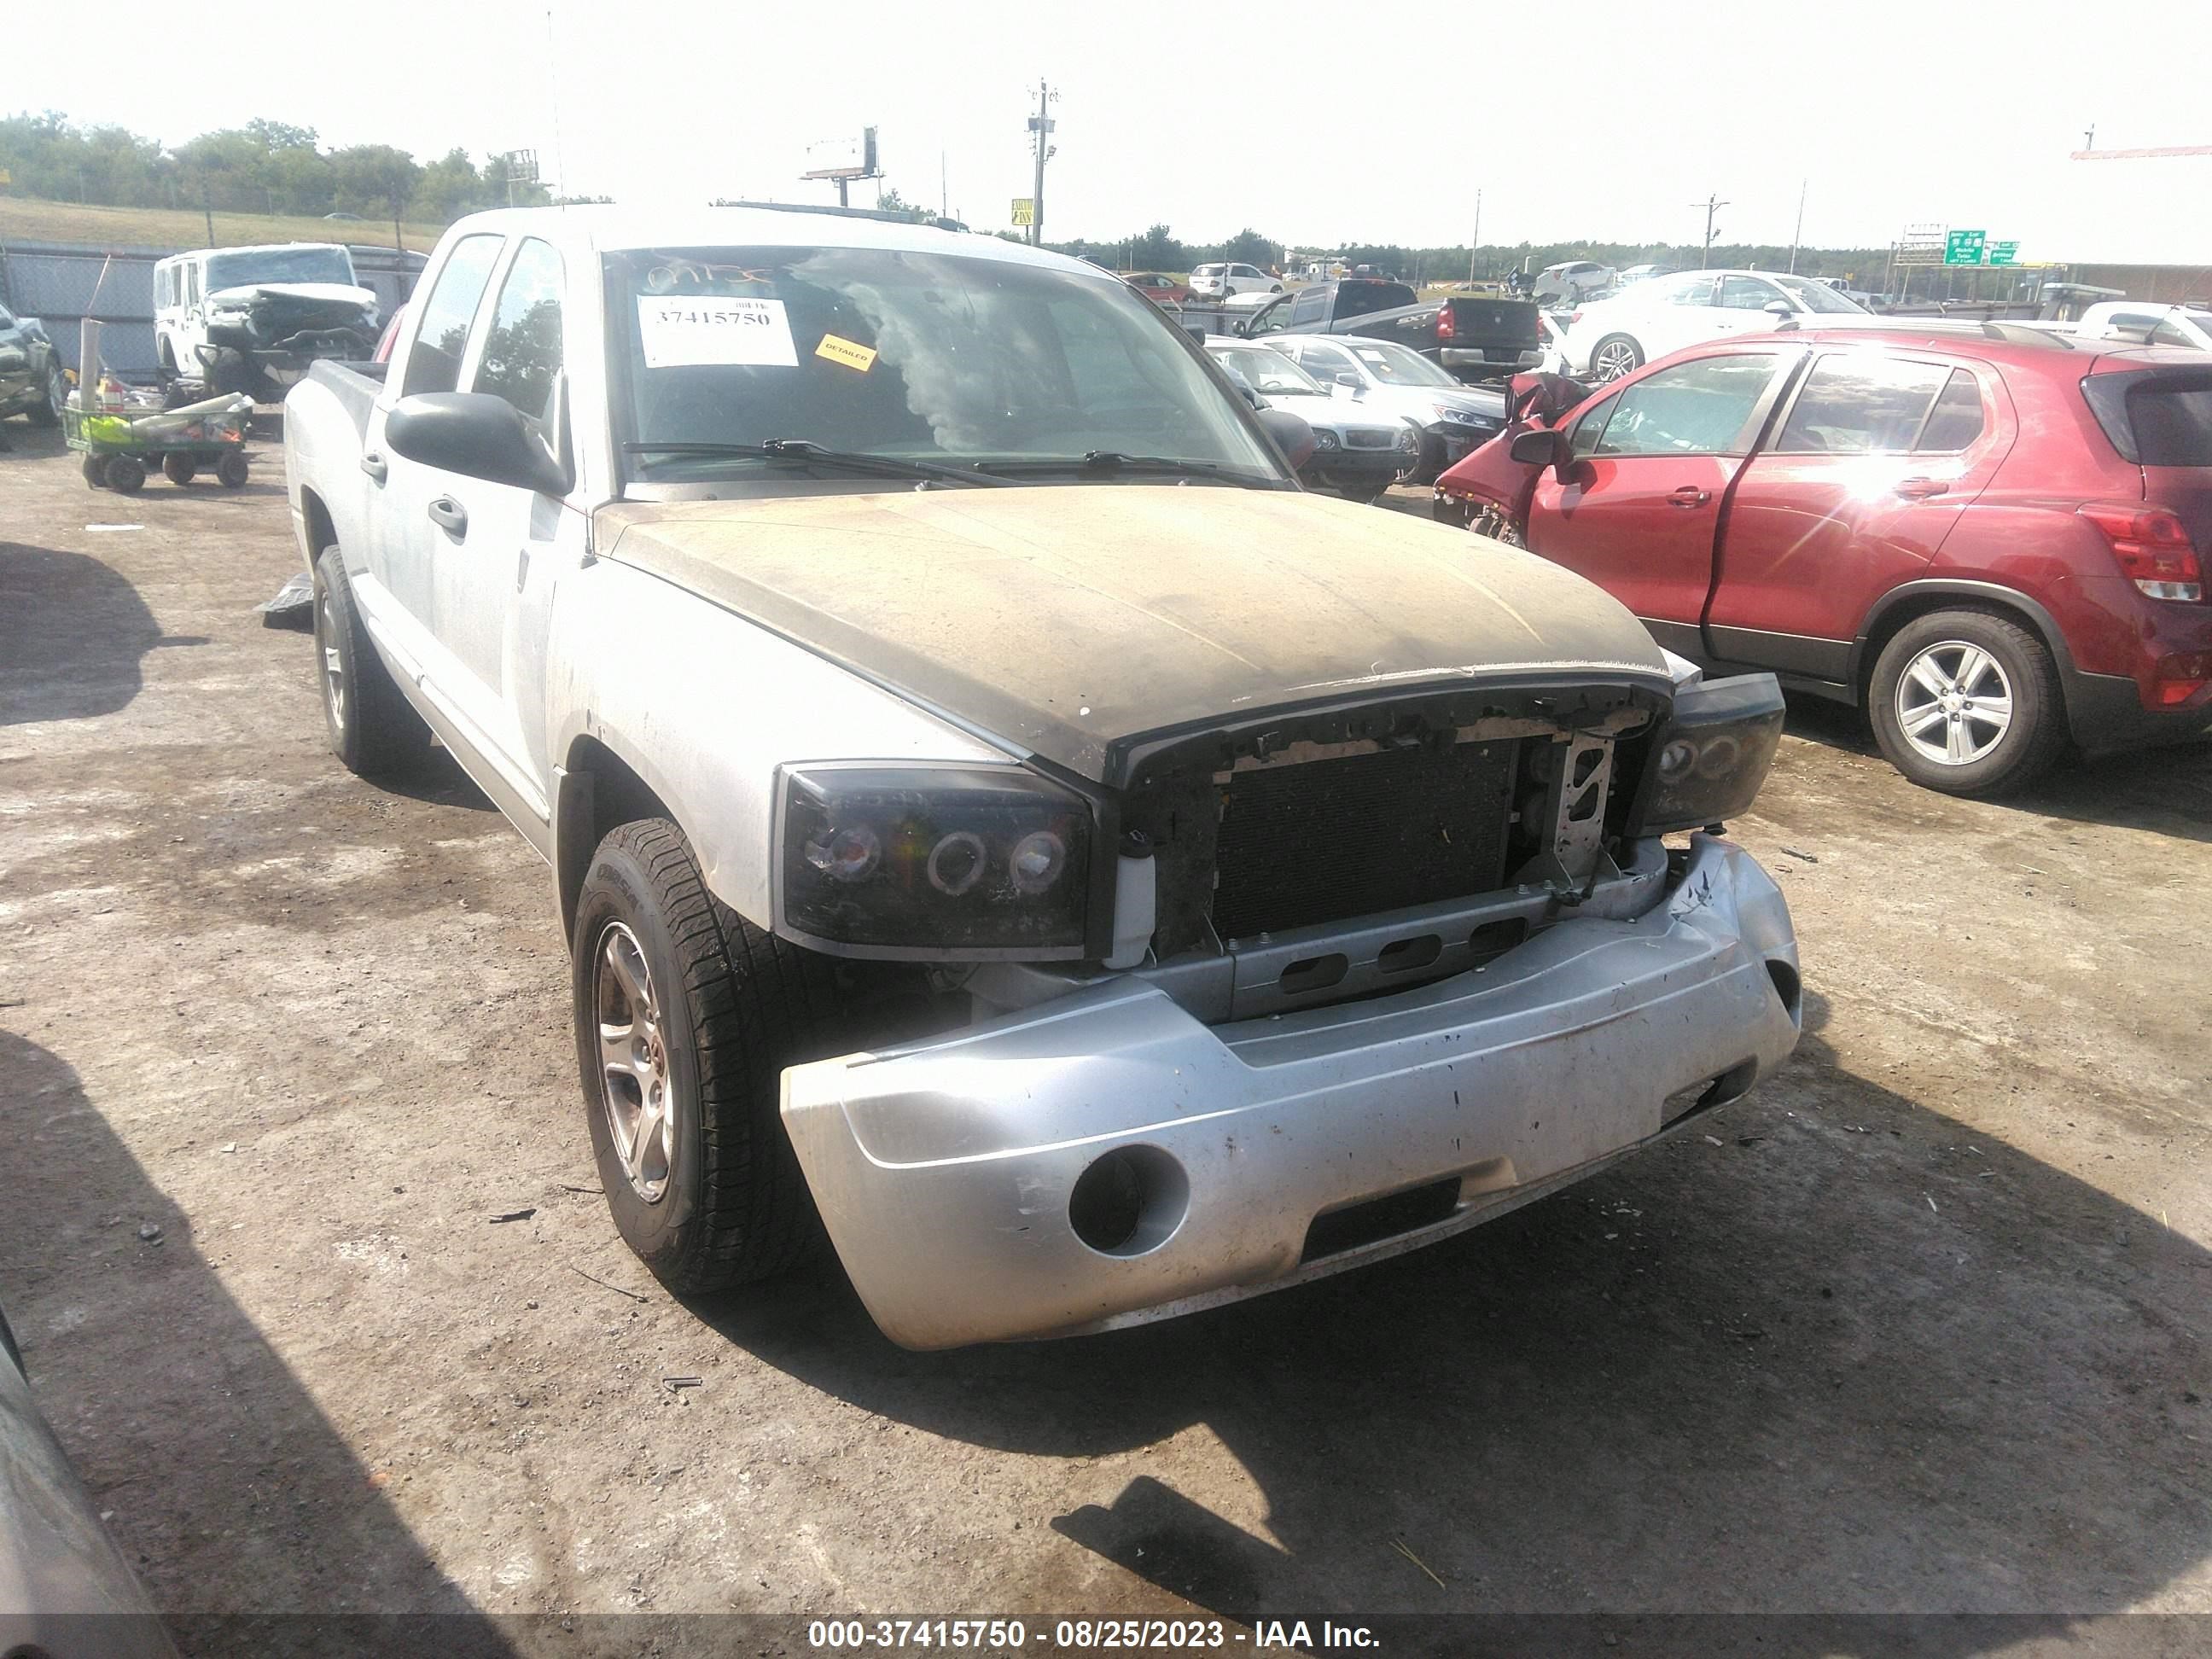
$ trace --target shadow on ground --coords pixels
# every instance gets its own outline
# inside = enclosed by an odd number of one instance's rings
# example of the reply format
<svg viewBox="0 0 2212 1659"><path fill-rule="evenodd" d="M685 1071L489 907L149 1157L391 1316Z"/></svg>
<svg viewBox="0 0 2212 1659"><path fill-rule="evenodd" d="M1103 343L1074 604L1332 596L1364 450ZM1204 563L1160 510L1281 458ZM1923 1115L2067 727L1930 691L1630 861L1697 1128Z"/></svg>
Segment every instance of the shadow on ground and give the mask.
<svg viewBox="0 0 2212 1659"><path fill-rule="evenodd" d="M125 707L141 690L141 658L155 647L204 644L198 637L166 638L132 583L99 560L81 554L0 542L0 726L108 714Z"/></svg>
<svg viewBox="0 0 2212 1659"><path fill-rule="evenodd" d="M1172 1456L1095 1501L1041 1520L1173 1595L1225 1616L1495 1611L2009 1612L2039 1616L2129 1607L2212 1553L2212 1473L2184 1435L2212 1440L2212 1370L2203 1343L2212 1256L2098 1190L1840 1066L1812 1036L1765 1088L1600 1177L1437 1248L1231 1308L1100 1337L936 1355L905 1354L879 1337L834 1267L743 1308L698 1310L736 1344L830 1394L936 1434L993 1449L1078 1461L1143 1449L1199 1424L1216 1434L1258 1487L1269 1539L1232 1523L1176 1488ZM1936 1624L1915 1652L1976 1652L1996 1644L1988 1626ZM1763 1652L1799 1645L1782 1629Z"/></svg>
<svg viewBox="0 0 2212 1659"><path fill-rule="evenodd" d="M64 1060L27 1039L0 1030L0 1110L12 1152L0 1164L0 1289L41 1406L143 1577L172 1585L239 1576L241 1556L258 1569L260 1590L253 1608L163 1608L186 1654L412 1651L385 1644L374 1623L330 1624L276 1615L399 1608L434 1617L411 1624L411 1639L433 1631L439 1651L503 1656L512 1649L433 1562L251 1318L228 1296L193 1238L186 1216L147 1178ZM201 1451L183 1480L155 1482L135 1461L134 1449L179 1421L194 1425Z"/></svg>
<svg viewBox="0 0 2212 1659"><path fill-rule="evenodd" d="M2137 829L2198 842L2212 842L2212 743L2203 742L2087 758L2064 758L2046 776L2021 793L1984 804L2009 812ZM1868 758L1886 767L1861 712L1821 698L1799 695L1790 698L1787 729L1791 734Z"/></svg>

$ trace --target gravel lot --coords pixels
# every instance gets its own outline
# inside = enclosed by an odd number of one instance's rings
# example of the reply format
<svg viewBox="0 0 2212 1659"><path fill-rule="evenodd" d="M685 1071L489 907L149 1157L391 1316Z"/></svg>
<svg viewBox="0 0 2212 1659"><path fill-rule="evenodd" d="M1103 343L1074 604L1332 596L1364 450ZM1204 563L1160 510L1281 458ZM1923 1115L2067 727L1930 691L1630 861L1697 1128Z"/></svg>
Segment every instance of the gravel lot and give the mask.
<svg viewBox="0 0 2212 1659"><path fill-rule="evenodd" d="M250 488L91 494L52 438L10 423L17 453L1 456L0 813L0 1287L46 1411L167 1610L1269 1612L1972 1610L2061 1616L2128 1608L2212 1613L2212 750L2081 767L2015 804L1965 805L1906 787L1834 710L1801 707L1759 813L1735 827L1790 893L1803 946L1808 1032L1784 1075L1665 1147L1448 1246L1170 1325L1073 1341L915 1357L879 1339L833 1269L766 1297L685 1306L665 1297L615 1239L597 1190L568 1035L566 970L547 870L458 774L403 795L356 781L326 753L304 635L264 629L252 609L295 569L273 447Z"/></svg>

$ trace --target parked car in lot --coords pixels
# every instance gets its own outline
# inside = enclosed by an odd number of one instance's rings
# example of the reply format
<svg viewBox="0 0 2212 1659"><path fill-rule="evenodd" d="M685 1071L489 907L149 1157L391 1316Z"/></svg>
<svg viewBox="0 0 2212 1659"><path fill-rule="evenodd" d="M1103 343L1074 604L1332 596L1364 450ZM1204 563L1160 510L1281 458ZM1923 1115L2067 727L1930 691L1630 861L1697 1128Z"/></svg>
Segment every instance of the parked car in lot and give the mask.
<svg viewBox="0 0 2212 1659"><path fill-rule="evenodd" d="M2202 737L2212 729L2212 620L2201 562L2212 541L2212 369L2195 353L2100 342L2074 344L2013 325L1943 332L1895 325L1716 341L1660 361L1575 406L1557 422L1503 434L1438 481L1446 498L1483 504L1510 538L1599 583L1636 611L1662 644L1710 667L1766 667L1795 686L1866 708L1882 752L1915 781L1955 794L1993 795L2025 786L2072 744L2088 753Z"/></svg>
<svg viewBox="0 0 2212 1659"><path fill-rule="evenodd" d="M1264 343L1289 357L1313 380L1340 398L1347 393L1368 413L1397 415L1421 433L1420 461L1409 483L1431 483L1441 471L1504 428L1506 400L1497 389L1462 385L1433 362L1405 346L1388 341L1299 334L1273 334Z"/></svg>
<svg viewBox="0 0 2212 1659"><path fill-rule="evenodd" d="M1125 276L1123 280L1147 297L1163 304L1179 304L1191 296L1191 289L1188 283L1161 273L1137 273Z"/></svg>
<svg viewBox="0 0 2212 1659"><path fill-rule="evenodd" d="M1683 346L1735 333L1771 331L1784 319L1803 326L1831 326L1836 319L1867 316L1863 307L1814 278L1739 270L1706 270L1658 278L1572 310L1557 348L1561 372L1601 381L1614 379Z"/></svg>
<svg viewBox="0 0 2212 1659"><path fill-rule="evenodd" d="M0 306L0 417L21 413L33 425L51 427L58 423L69 392L69 382L58 353L39 318L19 318Z"/></svg>
<svg viewBox="0 0 2212 1659"><path fill-rule="evenodd" d="M1238 263L1218 263L1198 265L1192 273L1189 286L1192 298L1219 300L1246 293L1279 293L1285 290L1282 281L1251 264Z"/></svg>
<svg viewBox="0 0 2212 1659"><path fill-rule="evenodd" d="M1310 459L1298 469L1303 480L1365 503L1377 500L1391 484L1411 474L1419 465L1422 447L1420 429L1393 410L1368 409L1351 398L1340 398L1286 356L1261 343L1214 336L1204 341L1205 349L1239 390L1258 402L1296 414L1313 430L1314 448Z"/></svg>
<svg viewBox="0 0 2212 1659"><path fill-rule="evenodd" d="M1617 289L1626 287L1656 277L1676 274L1676 268L1656 263L1642 263L1621 269L1615 276L1613 285Z"/></svg>
<svg viewBox="0 0 2212 1659"><path fill-rule="evenodd" d="M322 358L366 358L377 337L377 295L358 282L348 249L335 244L292 243L192 251L159 260L154 267L155 354L159 374L179 402L200 396L244 392L264 403L279 401L311 363Z"/></svg>
<svg viewBox="0 0 2212 1659"><path fill-rule="evenodd" d="M1555 264L1539 271L1530 286L1533 296L1538 301L1570 302L1595 294L1614 284L1616 272L1610 267L1593 261L1571 261Z"/></svg>
<svg viewBox="0 0 2212 1659"><path fill-rule="evenodd" d="M2102 301L2088 306L2076 321L2037 325L2081 341L2132 339L2146 343L2200 350L2212 349L2212 310L2182 305L2160 305L2140 301Z"/></svg>
<svg viewBox="0 0 2212 1659"><path fill-rule="evenodd" d="M1505 376L1535 366L1540 358L1540 310L1534 302L1508 298L1455 295L1423 302L1410 286L1386 279L1349 278L1311 286L1264 301L1238 331L1250 337L1272 337L1281 333L1317 333L1360 336L1397 343L1437 362L1464 382Z"/></svg>
<svg viewBox="0 0 2212 1659"><path fill-rule="evenodd" d="M13 1334L0 1312L0 1651L13 1659L176 1659L176 1651L131 1565L107 1532L94 1504L46 1423L32 1393Z"/></svg>
<svg viewBox="0 0 2212 1659"><path fill-rule="evenodd" d="M777 1274L827 1238L882 1329L915 1348L1094 1329L1249 1295L1437 1239L1566 1183L1740 1096L1790 1054L1802 1017L1796 945L1779 890L1741 848L1698 830L1744 811L1768 769L1784 709L1771 676L1705 683L1588 581L1522 552L1299 490L1276 445L1311 442L1294 416L1250 408L1158 307L1073 259L942 228L824 213L566 208L475 215L450 227L428 265L387 372L319 362L289 399L284 443L293 526L316 586L317 668L332 748L362 775L391 777L437 736L544 857L571 958L580 1072L598 1167L619 1233L670 1286L695 1292Z"/></svg>

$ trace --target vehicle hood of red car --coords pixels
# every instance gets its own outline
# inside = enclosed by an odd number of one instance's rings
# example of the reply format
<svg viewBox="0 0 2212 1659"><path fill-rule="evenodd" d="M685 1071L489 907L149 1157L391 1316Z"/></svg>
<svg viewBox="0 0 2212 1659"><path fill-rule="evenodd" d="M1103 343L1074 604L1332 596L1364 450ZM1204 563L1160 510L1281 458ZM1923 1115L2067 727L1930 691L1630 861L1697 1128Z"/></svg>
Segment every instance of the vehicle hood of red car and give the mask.
<svg viewBox="0 0 2212 1659"><path fill-rule="evenodd" d="M601 556L659 575L917 702L1101 782L1112 783L1133 740L1207 720L1387 697L1456 685L1608 683L1672 694L1666 659L1628 610L1583 578L1534 556L1414 516L1295 491L1125 483L802 495L710 501L617 503L596 515L595 540Z"/></svg>

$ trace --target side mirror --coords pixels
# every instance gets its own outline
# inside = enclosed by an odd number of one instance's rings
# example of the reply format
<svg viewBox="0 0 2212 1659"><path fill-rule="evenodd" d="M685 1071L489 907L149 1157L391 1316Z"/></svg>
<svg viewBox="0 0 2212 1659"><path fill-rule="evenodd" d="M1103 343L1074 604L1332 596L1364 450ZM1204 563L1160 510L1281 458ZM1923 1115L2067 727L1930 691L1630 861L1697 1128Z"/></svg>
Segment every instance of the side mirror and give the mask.
<svg viewBox="0 0 2212 1659"><path fill-rule="evenodd" d="M1778 299L1766 302L1761 308L1768 314L1782 318L1794 317L1796 313L1794 307L1786 301Z"/></svg>
<svg viewBox="0 0 2212 1659"><path fill-rule="evenodd" d="M1294 471L1304 468L1311 459L1316 446L1311 428L1304 418L1290 411L1270 408L1259 411L1259 422Z"/></svg>
<svg viewBox="0 0 2212 1659"><path fill-rule="evenodd" d="M1510 458L1516 464L1552 467L1562 483L1565 483L1574 465L1571 439L1565 430L1555 428L1531 428L1515 435L1509 447Z"/></svg>
<svg viewBox="0 0 2212 1659"><path fill-rule="evenodd" d="M571 468L564 459L556 458L512 404L490 393L424 393L402 398L389 412L385 434L394 453L428 466L552 495L565 495L574 484Z"/></svg>
<svg viewBox="0 0 2212 1659"><path fill-rule="evenodd" d="M1334 378L1334 384L1340 387L1349 388L1356 392L1364 389L1364 385L1358 376L1349 372L1339 373Z"/></svg>

